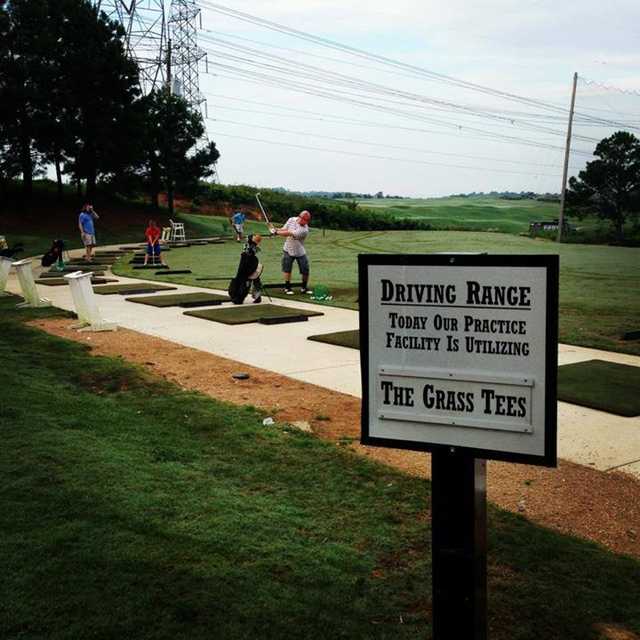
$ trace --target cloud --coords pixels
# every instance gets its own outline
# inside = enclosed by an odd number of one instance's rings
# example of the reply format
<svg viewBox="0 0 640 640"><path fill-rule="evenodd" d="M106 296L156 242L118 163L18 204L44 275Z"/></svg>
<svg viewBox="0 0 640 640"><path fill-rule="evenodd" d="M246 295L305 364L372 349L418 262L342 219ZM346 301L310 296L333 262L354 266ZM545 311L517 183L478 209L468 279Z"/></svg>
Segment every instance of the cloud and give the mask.
<svg viewBox="0 0 640 640"><path fill-rule="evenodd" d="M617 0L615 8L593 0L560 4L549 0L522 3L515 0L495 0L471 3L467 0L373 0L347 3L335 0L276 0L266 3L255 0L238 0L232 8L359 48L468 81L567 107L573 72L625 89L639 89L639 56L637 49L640 2ZM476 121L450 113L439 113L414 103L409 110L463 125L463 129L447 129L424 123L422 127L441 131L437 134L413 133L302 119L300 113L282 111L282 117L237 112L235 119L245 125L216 124L222 152L220 172L224 180L297 188L330 188L426 195L495 188L559 190L562 153L474 138L465 129L472 125L563 147L566 123L562 116L540 125L560 132L555 136L539 129L519 130L515 125ZM307 52L311 55L246 43L250 47L395 88L440 99L510 111L531 111L530 107L419 78L406 78L404 74L205 10L203 16L204 26L228 34ZM416 125L413 121L351 105L253 83L219 77L202 81L207 90L264 103L264 108L284 106L394 125ZM473 164L473 156L495 157L514 164L475 161L476 170L342 155L317 148L427 160L429 156L259 129L260 125L391 145L416 146L443 154L441 164L465 164L446 159L445 152L470 155L466 164ZM600 101L596 89L581 85L578 103L582 109L595 109L594 113L633 112L632 98L609 90ZM596 137L610 134L610 130L575 127L580 134ZM271 147L268 143L223 137L223 133L274 141ZM317 72L307 71L304 82L318 84ZM590 150L594 145L585 141L575 143L574 148ZM333 90L340 96L349 90L335 86ZM306 145L306 150L277 144ZM335 58L352 64L339 64Z"/></svg>

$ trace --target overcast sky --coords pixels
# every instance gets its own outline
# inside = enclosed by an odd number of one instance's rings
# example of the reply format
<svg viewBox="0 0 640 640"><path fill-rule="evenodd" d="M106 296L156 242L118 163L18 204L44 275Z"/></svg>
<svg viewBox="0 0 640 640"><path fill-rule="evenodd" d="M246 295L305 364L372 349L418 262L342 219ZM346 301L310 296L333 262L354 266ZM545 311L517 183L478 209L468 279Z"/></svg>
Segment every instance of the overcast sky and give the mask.
<svg viewBox="0 0 640 640"><path fill-rule="evenodd" d="M464 89L313 44L212 11L203 0L201 46L208 49L209 75L201 74L201 91L207 96L208 129L221 150L220 181L303 190L377 192L423 197L473 191L508 190L559 191L567 115ZM568 108L573 72L611 87L640 92L640 3L635 0L550 2L431 0L360 1L312 0L238 0L224 6L382 56L487 87ZM640 124L640 93L628 94L579 81L576 109L584 114ZM374 95L360 87L340 87L333 78L322 80L322 73L338 73L406 94ZM282 86L270 86L243 75L241 70L261 73L282 83L304 84L315 96ZM596 143L577 137L571 162L573 174L589 159L579 151L592 151ZM597 140L617 129L580 121L575 134ZM490 117L474 117L447 107L434 108L429 99L490 111ZM255 51L288 59L288 63L259 57ZM526 144L494 139L496 135L527 140ZM234 47L210 39L226 39ZM319 69L298 67L302 63ZM284 74L273 67L286 67Z"/></svg>

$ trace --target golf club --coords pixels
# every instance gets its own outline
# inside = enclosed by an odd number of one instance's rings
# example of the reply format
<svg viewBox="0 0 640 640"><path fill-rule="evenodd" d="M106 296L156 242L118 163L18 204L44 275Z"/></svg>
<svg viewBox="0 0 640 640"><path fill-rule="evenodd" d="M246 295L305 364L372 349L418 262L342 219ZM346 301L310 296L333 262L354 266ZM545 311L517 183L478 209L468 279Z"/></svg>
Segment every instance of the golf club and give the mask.
<svg viewBox="0 0 640 640"><path fill-rule="evenodd" d="M267 215L267 214L260 200L259 195L260 197L260 192L258 192L255 196L260 208L264 218L268 226L271 227L273 226Z"/></svg>

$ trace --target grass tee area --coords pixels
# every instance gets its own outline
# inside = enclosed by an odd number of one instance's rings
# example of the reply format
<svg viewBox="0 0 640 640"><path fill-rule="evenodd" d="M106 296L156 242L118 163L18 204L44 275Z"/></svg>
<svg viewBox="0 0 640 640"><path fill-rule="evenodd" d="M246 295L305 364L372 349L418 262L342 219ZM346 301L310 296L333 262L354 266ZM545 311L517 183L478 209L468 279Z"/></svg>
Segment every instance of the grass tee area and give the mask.
<svg viewBox="0 0 640 640"><path fill-rule="evenodd" d="M640 354L640 341L624 341L620 339L623 333L640 328L640 248L618 247L598 245L559 244L509 234L447 231L389 231L349 232L313 228L306 242L311 264L311 283L327 285L333 300L328 304L357 309L357 254L362 253L404 253L467 252L552 254L560 253L560 340L567 343L609 350ZM241 248L239 243L229 242L225 244L173 250L166 256L172 269L192 268L193 274L178 276L154 276L152 272L145 272L144 277L199 286L226 289L229 279L235 275ZM280 259L283 239L265 238L262 243L261 261L266 265L262 281L268 283L281 283ZM220 218L184 215L198 228L205 230L208 223L219 229ZM119 274L141 277L123 260L116 269ZM248 232L265 233L265 224L247 223ZM285 297L279 289L270 289L269 294L276 297ZM294 264L293 281L299 280ZM205 281L195 279L205 276L215 279Z"/></svg>
<svg viewBox="0 0 640 640"><path fill-rule="evenodd" d="M0 455L0 637L5 638L324 638L429 638L430 602L429 483L402 475L285 426L263 427L258 410L219 403L196 393L185 392L119 360L91 356L84 346L55 338L21 324L23 320L57 313L51 310L14 311L15 298L0 300L0 419L3 440ZM609 553L595 545L550 532L510 513L489 509L489 608L492 639L515 640L559 637L567 639L597 638L596 624L613 624L640 633L638 561Z"/></svg>

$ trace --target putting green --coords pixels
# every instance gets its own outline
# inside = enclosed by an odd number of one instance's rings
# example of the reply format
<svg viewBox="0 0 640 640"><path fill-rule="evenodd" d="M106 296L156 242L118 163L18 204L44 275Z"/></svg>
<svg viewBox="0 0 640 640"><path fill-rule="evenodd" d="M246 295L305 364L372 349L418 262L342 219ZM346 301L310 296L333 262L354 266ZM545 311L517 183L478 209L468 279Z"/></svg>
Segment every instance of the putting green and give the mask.
<svg viewBox="0 0 640 640"><path fill-rule="evenodd" d="M101 295L118 294L124 294L137 292L144 293L165 290L175 290L176 287L164 285L160 285L149 283L128 283L126 284L119 284L94 287L94 292Z"/></svg>
<svg viewBox="0 0 640 640"><path fill-rule="evenodd" d="M311 336L307 337L310 340L355 349L360 349L359 330L351 330Z"/></svg>
<svg viewBox="0 0 640 640"><path fill-rule="evenodd" d="M129 301L157 307L164 307L179 306L201 303L204 307L206 303L213 304L230 301L228 296L221 295L203 292L195 292L196 293L160 295L138 297L134 298L125 298Z"/></svg>
<svg viewBox="0 0 640 640"><path fill-rule="evenodd" d="M188 311L184 314L191 316L226 324L242 324L246 323L259 322L261 318L283 318L295 316L304 316L308 317L325 315L321 312L311 311L268 304L249 304L245 305L238 305L230 308L220 309L210 309L195 311Z"/></svg>
<svg viewBox="0 0 640 640"><path fill-rule="evenodd" d="M558 371L558 399L567 402L627 417L632 417L640 415L640 367L626 365L598 360L589 361L561 366Z"/></svg>

